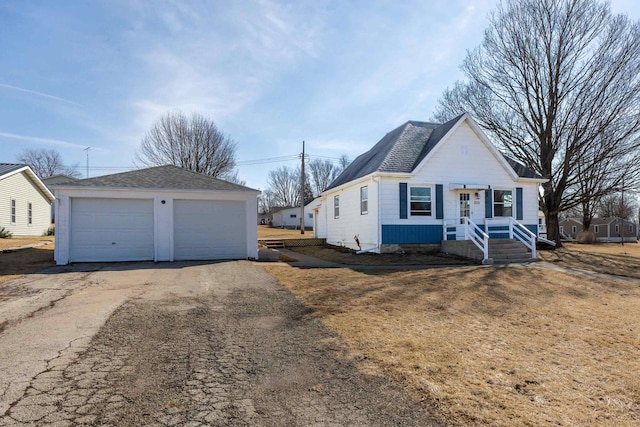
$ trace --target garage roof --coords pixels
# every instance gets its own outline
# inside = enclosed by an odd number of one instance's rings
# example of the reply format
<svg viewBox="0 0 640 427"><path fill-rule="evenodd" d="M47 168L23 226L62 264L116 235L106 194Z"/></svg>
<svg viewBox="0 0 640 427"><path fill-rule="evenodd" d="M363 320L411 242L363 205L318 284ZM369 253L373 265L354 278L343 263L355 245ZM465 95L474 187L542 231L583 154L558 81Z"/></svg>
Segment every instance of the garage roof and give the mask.
<svg viewBox="0 0 640 427"><path fill-rule="evenodd" d="M171 165L160 166L80 180L53 186L57 188L77 188L94 187L117 188L146 189L191 190L234 191L260 192L258 190L226 181Z"/></svg>

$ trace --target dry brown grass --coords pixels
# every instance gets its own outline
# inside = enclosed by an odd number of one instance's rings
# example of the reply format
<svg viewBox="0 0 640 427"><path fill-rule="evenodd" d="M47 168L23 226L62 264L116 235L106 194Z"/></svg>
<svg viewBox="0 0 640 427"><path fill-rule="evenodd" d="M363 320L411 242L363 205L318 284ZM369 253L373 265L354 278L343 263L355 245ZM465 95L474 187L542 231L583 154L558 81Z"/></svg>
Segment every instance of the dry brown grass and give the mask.
<svg viewBox="0 0 640 427"><path fill-rule="evenodd" d="M351 265L465 265L476 264L476 262L454 256L432 251L427 251L423 252L417 251L410 252L403 254L381 254L371 253L357 254L353 251L346 248L323 246L310 246L308 247L290 247L289 250L318 258L324 260L337 263Z"/></svg>
<svg viewBox="0 0 640 427"><path fill-rule="evenodd" d="M623 426L640 425L640 291L638 283L618 281L589 280L579 276L525 267L466 267L390 273L365 273L344 269L302 269L266 266L267 270L315 311L315 315L344 339L361 368L368 372L390 376L406 385L416 396L434 407L438 414L454 425L590 425Z"/></svg>
<svg viewBox="0 0 640 427"><path fill-rule="evenodd" d="M562 266L566 267L636 278L640 278L640 244L636 243L626 243L623 245L612 243L583 244L565 243L563 247L553 251L539 251L539 258L545 261L552 262Z"/></svg>
<svg viewBox="0 0 640 427"><path fill-rule="evenodd" d="M28 237L16 237L6 238L0 239L0 250L28 245L45 241L54 242L54 236L30 236Z"/></svg>
<svg viewBox="0 0 640 427"><path fill-rule="evenodd" d="M284 229L278 228L273 228L267 225L258 225L258 239L305 239L314 237L313 231L309 230L305 230L305 234L301 234L299 230Z"/></svg>
<svg viewBox="0 0 640 427"><path fill-rule="evenodd" d="M50 245L42 246L35 248L26 249L14 252L4 253L0 253L0 284L14 279L26 274L31 274L43 269L54 266L53 251L55 245L51 244Z"/></svg>

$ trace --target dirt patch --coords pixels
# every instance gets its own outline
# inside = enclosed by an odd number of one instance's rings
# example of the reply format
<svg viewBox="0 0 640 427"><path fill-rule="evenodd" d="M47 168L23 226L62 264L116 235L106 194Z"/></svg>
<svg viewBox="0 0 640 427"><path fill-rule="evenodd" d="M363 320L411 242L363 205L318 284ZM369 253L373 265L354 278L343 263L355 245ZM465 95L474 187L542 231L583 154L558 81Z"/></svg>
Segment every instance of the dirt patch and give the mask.
<svg viewBox="0 0 640 427"><path fill-rule="evenodd" d="M371 253L357 254L351 249L325 245L325 246L293 247L287 249L292 251L311 256L327 261L349 265L466 265L477 264L472 261L453 255L443 254L439 252L431 250L425 251L416 250L410 251L400 254L381 254Z"/></svg>
<svg viewBox="0 0 640 427"><path fill-rule="evenodd" d="M548 251L539 251L539 259L550 262L556 263L564 267L593 271L601 273L610 274L640 279L640 244L634 243L625 243L625 245L610 243L585 244L565 243L564 246L556 250Z"/></svg>
<svg viewBox="0 0 640 427"><path fill-rule="evenodd" d="M33 237L18 237L6 238L0 239L0 250L18 247L45 242L54 242L54 236L35 236Z"/></svg>
<svg viewBox="0 0 640 427"><path fill-rule="evenodd" d="M274 240L283 239L307 239L315 237L312 230L305 230L305 234L301 234L300 230L285 229L279 228L274 228L269 226L263 225L258 225L258 239L270 239Z"/></svg>
<svg viewBox="0 0 640 427"><path fill-rule="evenodd" d="M437 407L437 413L455 425L604 425L630 426L640 424L640 360L637 356L640 345L640 286L636 283L587 279L569 274L523 267L476 267L446 268L409 272L358 272L347 269L302 269L266 266L267 270L315 311L315 315L349 344L352 356L364 373L388 376L406 385L416 396Z"/></svg>
<svg viewBox="0 0 640 427"><path fill-rule="evenodd" d="M31 274L41 270L55 265L53 257L54 249L54 244L7 253L0 253L0 284L15 279L25 274ZM2 296L0 293L0 300L2 300Z"/></svg>

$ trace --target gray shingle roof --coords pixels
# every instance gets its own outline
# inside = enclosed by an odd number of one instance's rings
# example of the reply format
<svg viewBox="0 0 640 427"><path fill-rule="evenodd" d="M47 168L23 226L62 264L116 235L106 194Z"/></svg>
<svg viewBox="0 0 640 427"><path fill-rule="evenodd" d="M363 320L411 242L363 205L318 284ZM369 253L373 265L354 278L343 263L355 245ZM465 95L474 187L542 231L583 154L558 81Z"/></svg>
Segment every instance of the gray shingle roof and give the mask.
<svg viewBox="0 0 640 427"><path fill-rule="evenodd" d="M161 166L79 180L59 185L63 187L92 187L158 189L181 190L202 190L225 191L248 191L257 192L258 190L225 181L175 166L167 165Z"/></svg>
<svg viewBox="0 0 640 427"><path fill-rule="evenodd" d="M408 173L413 171L429 153L464 115L461 115L443 124L414 121L409 121L388 133L370 150L356 158L330 185L327 190L334 188L377 171L382 172L389 172ZM539 175L512 159L505 156L506 160L520 177L527 178L541 178Z"/></svg>
<svg viewBox="0 0 640 427"><path fill-rule="evenodd" d="M524 178L531 178L542 179L542 176L536 172L528 168L519 162L501 153L519 177Z"/></svg>
<svg viewBox="0 0 640 427"><path fill-rule="evenodd" d="M0 176L2 176L13 171L20 169L26 166L25 164L18 164L4 163L0 163Z"/></svg>

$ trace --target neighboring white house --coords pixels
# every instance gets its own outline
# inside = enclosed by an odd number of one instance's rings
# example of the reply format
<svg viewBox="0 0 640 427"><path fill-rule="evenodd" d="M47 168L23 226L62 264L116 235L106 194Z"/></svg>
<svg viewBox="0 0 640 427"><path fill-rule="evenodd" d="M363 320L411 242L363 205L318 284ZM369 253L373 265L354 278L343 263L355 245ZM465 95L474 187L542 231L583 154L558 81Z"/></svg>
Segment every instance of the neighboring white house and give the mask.
<svg viewBox="0 0 640 427"><path fill-rule="evenodd" d="M50 226L50 206L55 198L45 185L27 165L0 163L0 227L4 227L15 236L39 236L44 234Z"/></svg>
<svg viewBox="0 0 640 427"><path fill-rule="evenodd" d="M272 215L272 224L274 227L297 228L299 229L300 225L300 207L283 207L281 208L274 208ZM304 207L304 223L305 229L314 227L314 218L313 211L311 207L314 202L312 201Z"/></svg>
<svg viewBox="0 0 640 427"><path fill-rule="evenodd" d="M76 181L79 179L74 177L62 174L52 176L45 178L43 178L42 181L47 187L50 191L54 191L53 190L52 186L55 185L68 182ZM54 223L55 221L55 200L51 206L51 222Z"/></svg>
<svg viewBox="0 0 640 427"><path fill-rule="evenodd" d="M173 166L161 166L128 172L98 177L57 185L55 191L57 201L56 214L57 221L55 256L56 263L107 261L159 261L257 258L257 199L259 191Z"/></svg>
<svg viewBox="0 0 640 427"><path fill-rule="evenodd" d="M320 204L315 207L317 218L316 237L327 238L327 243L357 249L356 236L361 248L379 252L395 249L398 245L439 243L443 240L467 240L471 234L487 232L489 238L504 238L517 233L535 241L538 231L538 187L545 179L499 152L469 115L465 114L443 124L410 121L391 131L370 150L354 160L321 196Z"/></svg>

